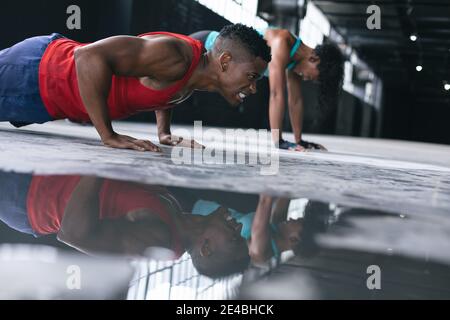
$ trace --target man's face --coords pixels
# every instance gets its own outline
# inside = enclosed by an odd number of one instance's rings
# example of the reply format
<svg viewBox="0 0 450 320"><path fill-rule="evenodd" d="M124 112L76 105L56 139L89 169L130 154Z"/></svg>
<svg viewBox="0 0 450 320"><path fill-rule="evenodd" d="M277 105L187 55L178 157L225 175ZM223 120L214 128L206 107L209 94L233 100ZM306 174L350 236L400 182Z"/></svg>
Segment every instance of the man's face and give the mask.
<svg viewBox="0 0 450 320"><path fill-rule="evenodd" d="M241 235L242 225L232 218L227 209L223 207L220 207L209 216L208 226L203 235L204 238L208 239L206 244L209 247L204 251L213 254L219 254L232 253L234 258L248 255L248 249L246 241ZM205 245L204 241L202 245Z"/></svg>
<svg viewBox="0 0 450 320"><path fill-rule="evenodd" d="M320 62L320 60L314 53L313 55L303 60L297 64L293 71L298 75L305 81L317 81L319 78L319 71L318 66Z"/></svg>
<svg viewBox="0 0 450 320"><path fill-rule="evenodd" d="M257 93L256 82L261 79L265 69L267 68L267 63L259 57L237 62L235 58L234 60L229 53L223 53L226 55L220 57L221 68L220 79L220 93L233 107L241 104L247 96Z"/></svg>

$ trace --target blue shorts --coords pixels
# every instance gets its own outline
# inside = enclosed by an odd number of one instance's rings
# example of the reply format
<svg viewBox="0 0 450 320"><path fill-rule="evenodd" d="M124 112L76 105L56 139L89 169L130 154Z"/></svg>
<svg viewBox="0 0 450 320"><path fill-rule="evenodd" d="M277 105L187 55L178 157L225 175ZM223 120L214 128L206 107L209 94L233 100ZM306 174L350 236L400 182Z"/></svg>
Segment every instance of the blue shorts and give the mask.
<svg viewBox="0 0 450 320"><path fill-rule="evenodd" d="M33 230L28 219L27 200L28 193L32 178L32 175L28 174L12 173L4 172L0 171L0 220L12 228L23 233L31 234L37 237L37 235Z"/></svg>
<svg viewBox="0 0 450 320"><path fill-rule="evenodd" d="M17 127L33 123L42 123L53 120L47 111L40 96L39 83L39 65L42 57L49 43L64 36L54 33L47 36L32 37L20 42L9 48L0 51L0 121L8 121Z"/></svg>

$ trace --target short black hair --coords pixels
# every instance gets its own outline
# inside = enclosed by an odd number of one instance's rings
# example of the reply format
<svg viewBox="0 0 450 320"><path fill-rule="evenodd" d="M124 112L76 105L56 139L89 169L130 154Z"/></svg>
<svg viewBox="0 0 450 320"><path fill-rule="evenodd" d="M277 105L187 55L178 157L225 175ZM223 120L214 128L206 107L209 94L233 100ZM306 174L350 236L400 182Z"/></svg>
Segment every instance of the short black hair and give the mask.
<svg viewBox="0 0 450 320"><path fill-rule="evenodd" d="M251 54L256 57L259 57L268 63L271 61L271 54L270 47L268 46L266 41L254 28L246 26L239 23L235 24L228 25L222 28L219 34L219 38L236 40Z"/></svg>
<svg viewBox="0 0 450 320"><path fill-rule="evenodd" d="M326 43L316 47L314 51L320 59L320 62L318 66L319 74L319 81L320 85L319 90L319 107L321 111L324 111L336 108L342 85L344 73L344 57L340 49L334 44L330 43Z"/></svg>

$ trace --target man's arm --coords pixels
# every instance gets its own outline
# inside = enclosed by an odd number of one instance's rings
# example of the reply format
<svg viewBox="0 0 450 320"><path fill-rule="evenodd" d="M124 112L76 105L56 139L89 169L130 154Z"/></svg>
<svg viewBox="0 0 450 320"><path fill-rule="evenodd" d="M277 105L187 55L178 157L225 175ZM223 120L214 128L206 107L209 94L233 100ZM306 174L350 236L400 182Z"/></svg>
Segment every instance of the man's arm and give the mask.
<svg viewBox="0 0 450 320"><path fill-rule="evenodd" d="M104 180L96 177L82 177L73 192L67 204L58 234L57 239L78 250L91 255L104 254L120 254L128 256L143 256L148 247L168 247L170 243L170 231L165 223L160 220L150 208L143 208L127 213L127 218L100 219L100 204L99 193ZM160 187L152 187L152 192L160 192Z"/></svg>
<svg viewBox="0 0 450 320"><path fill-rule="evenodd" d="M115 133L112 127L108 109L107 100L111 85L112 75L139 77L151 76L161 81L175 81L181 78L189 66L189 62L179 45L171 39L161 38L149 40L136 37L118 36L105 39L75 50L75 61L80 95L92 122L99 134L104 144L111 147L141 150L158 151L159 148L148 141L140 140Z"/></svg>
<svg viewBox="0 0 450 320"><path fill-rule="evenodd" d="M117 227L116 221L112 220L106 220L100 221L99 214L99 192L104 180L96 177L82 177L71 196L65 210L60 229L57 235L57 239L86 253L93 254L101 252L118 253L123 253L122 234Z"/></svg>
<svg viewBox="0 0 450 320"><path fill-rule="evenodd" d="M158 230L164 230L164 224L158 220L152 219L126 219L122 218L116 219L100 219L99 196L99 192L103 184L103 179L92 177L82 177L71 196L66 207L61 224L60 230L57 235L58 240L83 252L91 255L104 254L143 255L147 247L152 246L165 246L162 242L164 237L158 238ZM148 215L150 209L145 209L145 212L134 212L135 217L142 214Z"/></svg>
<svg viewBox="0 0 450 320"><path fill-rule="evenodd" d="M166 109L164 110L159 110L155 111L156 115L157 128L158 132L158 137L161 144L173 146L177 145L182 142L183 138L174 136L171 133L170 127L172 114L172 109Z"/></svg>
<svg viewBox="0 0 450 320"><path fill-rule="evenodd" d="M186 140L181 137L176 136L171 134L170 126L172 113L172 109L167 109L163 110L156 110L156 117L158 133L158 137L161 144L173 146L178 146L194 148L205 148L204 146L198 143L194 140Z"/></svg>

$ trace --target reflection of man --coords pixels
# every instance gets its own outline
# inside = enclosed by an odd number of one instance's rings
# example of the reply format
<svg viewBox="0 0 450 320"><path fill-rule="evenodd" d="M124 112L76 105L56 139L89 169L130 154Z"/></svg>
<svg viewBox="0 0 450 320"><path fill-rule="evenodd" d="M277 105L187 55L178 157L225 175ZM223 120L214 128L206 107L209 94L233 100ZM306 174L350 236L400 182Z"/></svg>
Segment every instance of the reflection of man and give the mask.
<svg viewBox="0 0 450 320"><path fill-rule="evenodd" d="M42 123L53 120L67 118L76 122L92 122L105 145L110 147L154 151L160 150L152 142L118 134L112 129L111 120L123 118L142 111L156 111L160 143L170 145L180 144L192 147L194 143L172 136L170 130L170 112L167 108L188 98L194 90L203 90L220 93L232 106L241 103L243 91L247 96L256 92L256 81L270 62L270 50L265 41L254 29L242 26L236 27L232 25L224 28L218 38L218 45L215 50L205 53L201 43L189 37L167 32L154 32L143 34L137 37L125 36L110 37L90 44L82 44L57 34L30 38L0 52L0 121L9 121L18 126L34 123Z"/></svg>
<svg viewBox="0 0 450 320"><path fill-rule="evenodd" d="M240 230L241 236L247 240L251 259L255 263L263 263L273 257L279 258L281 253L289 250L293 250L299 246L302 236L303 224L302 219L288 220L287 215L290 199L279 198L274 200L272 197L261 195L257 206L256 211L243 214L233 209L227 209L215 201L201 200L196 201L192 209L192 213L198 215L208 215L218 210L222 210L229 213L230 217Z"/></svg>
<svg viewBox="0 0 450 320"><path fill-rule="evenodd" d="M107 253L130 255L144 255L149 247L160 247L170 249L177 259L185 250L190 253L194 264L204 266L199 272L212 277L218 277L244 270L249 261L246 243L240 235L232 221L227 220L228 214L219 210L208 217L196 216L182 213L178 202L165 188L91 177L69 176L35 176L11 173L0 173L0 204L1 208L0 219L11 227L19 231L36 235L56 234L59 240L79 250L90 254Z"/></svg>
<svg viewBox="0 0 450 320"><path fill-rule="evenodd" d="M331 106L337 104L338 94L343 76L343 66L344 60L340 51L335 45L325 44L312 48L306 45L302 41L287 30L283 29L267 28L258 31L266 40L272 51L272 59L269 65L268 73L270 86L269 117L271 129L278 129L280 133L274 136L275 141L279 141L279 148L300 151L304 149L325 149L320 145L302 140L304 107L301 88L303 81L320 81L320 91L319 102L321 106ZM282 139L282 128L285 106L285 93L287 89L288 95L288 106L290 119L296 143L289 142ZM214 47L218 32L205 30L194 33L190 36L201 41L207 50Z"/></svg>

